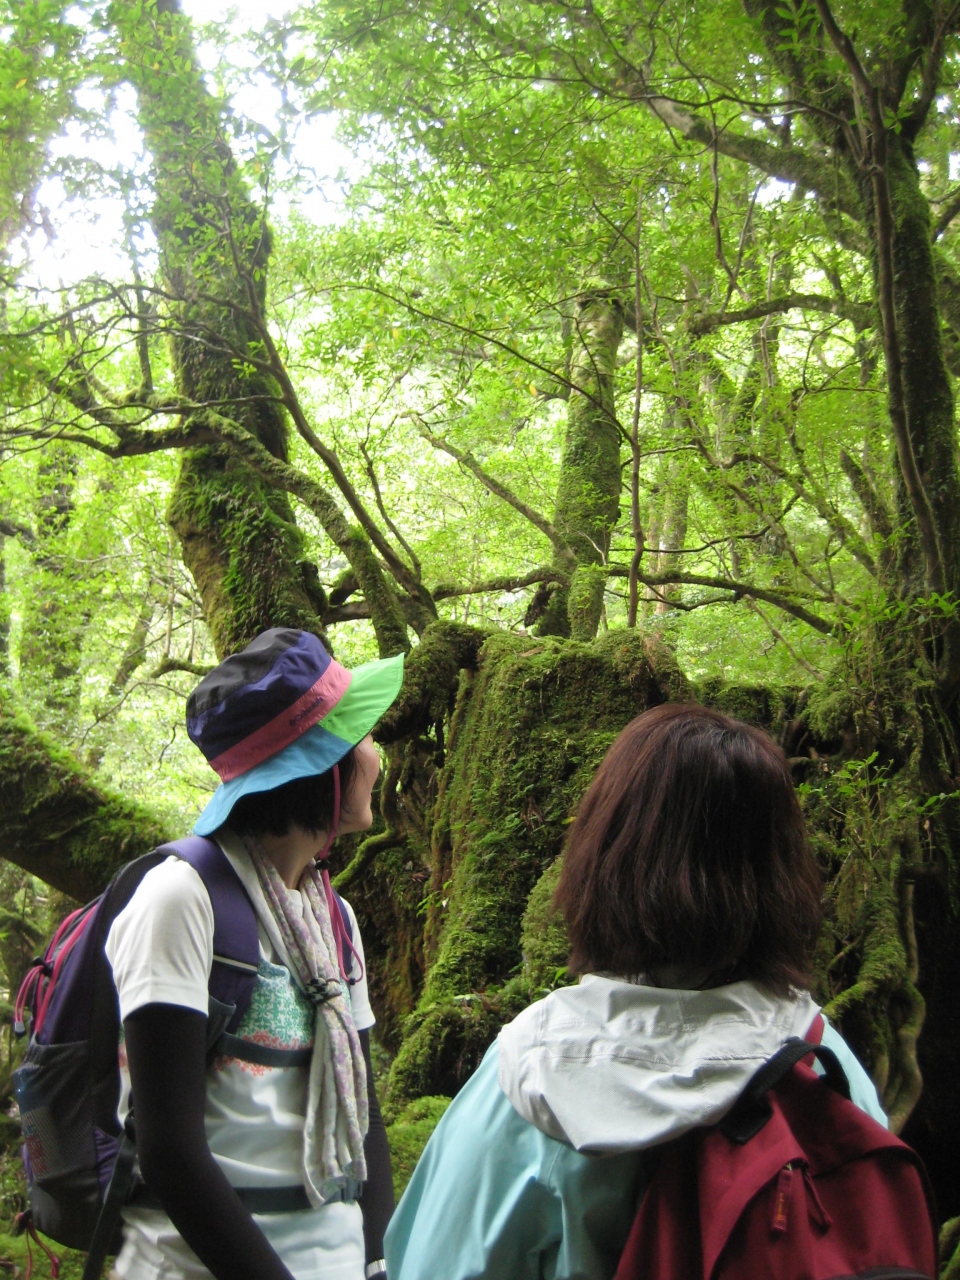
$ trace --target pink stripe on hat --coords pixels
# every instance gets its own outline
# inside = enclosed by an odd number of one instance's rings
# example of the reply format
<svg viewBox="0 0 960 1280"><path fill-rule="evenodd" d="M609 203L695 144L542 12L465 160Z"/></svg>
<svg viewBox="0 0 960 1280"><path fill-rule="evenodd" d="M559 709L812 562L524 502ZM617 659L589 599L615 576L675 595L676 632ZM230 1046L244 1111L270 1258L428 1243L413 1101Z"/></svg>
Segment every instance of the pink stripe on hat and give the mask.
<svg viewBox="0 0 960 1280"><path fill-rule="evenodd" d="M338 703L352 681L352 673L335 660L331 660L320 679L295 702L259 729L209 762L223 782L227 782L251 769L279 752L324 718Z"/></svg>

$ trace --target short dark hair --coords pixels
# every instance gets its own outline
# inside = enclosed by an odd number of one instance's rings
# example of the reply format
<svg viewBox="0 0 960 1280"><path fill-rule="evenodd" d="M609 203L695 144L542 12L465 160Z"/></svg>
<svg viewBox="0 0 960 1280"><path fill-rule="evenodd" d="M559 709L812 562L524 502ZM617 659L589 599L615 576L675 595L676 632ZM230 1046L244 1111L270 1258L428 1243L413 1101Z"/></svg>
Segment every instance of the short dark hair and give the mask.
<svg viewBox="0 0 960 1280"><path fill-rule="evenodd" d="M568 835L556 902L566 917L571 943L570 968L575 972L607 972L625 976L656 975L657 969L677 967L722 976L722 981L754 980L779 995L810 984L814 947L821 920L821 884L786 757L765 732L701 706L666 703L632 720L610 747L582 801Z"/></svg>
<svg viewBox="0 0 960 1280"><path fill-rule="evenodd" d="M249 793L238 800L231 810L225 824L240 836L287 835L294 825L313 832L328 832L333 821L334 795L333 769L323 773L297 778L271 790ZM339 762L341 803L350 790L356 770L355 754L352 748Z"/></svg>

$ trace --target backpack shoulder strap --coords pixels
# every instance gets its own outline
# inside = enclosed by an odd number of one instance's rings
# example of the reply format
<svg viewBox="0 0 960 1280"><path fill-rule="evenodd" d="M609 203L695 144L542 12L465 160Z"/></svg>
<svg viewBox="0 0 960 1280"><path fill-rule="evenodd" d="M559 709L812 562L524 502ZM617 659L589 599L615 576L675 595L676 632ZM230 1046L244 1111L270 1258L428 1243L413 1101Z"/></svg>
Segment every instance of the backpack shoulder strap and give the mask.
<svg viewBox="0 0 960 1280"><path fill-rule="evenodd" d="M351 915L344 900L338 892L334 890L334 896L341 918L345 934L349 939L352 944L354 940L353 929Z"/></svg>
<svg viewBox="0 0 960 1280"><path fill-rule="evenodd" d="M210 996L222 1004L234 1007L226 1029L234 1031L250 1004L259 962L259 941L256 912L242 882L226 856L214 841L199 836L191 836L162 846L159 852L179 857L190 864L199 874L210 897L214 917L213 962L209 985Z"/></svg>

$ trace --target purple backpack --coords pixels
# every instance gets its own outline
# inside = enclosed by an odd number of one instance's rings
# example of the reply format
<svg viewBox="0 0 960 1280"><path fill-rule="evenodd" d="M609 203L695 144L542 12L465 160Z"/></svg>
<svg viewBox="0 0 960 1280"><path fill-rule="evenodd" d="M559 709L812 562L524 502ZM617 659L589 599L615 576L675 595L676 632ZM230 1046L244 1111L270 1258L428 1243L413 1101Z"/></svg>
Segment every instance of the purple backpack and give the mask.
<svg viewBox="0 0 960 1280"><path fill-rule="evenodd" d="M100 897L67 917L25 979L15 1004L15 1030L23 1035L26 1007L32 1010L31 1040L22 1064L14 1074L30 1206L20 1225L30 1232L38 1230L67 1247L90 1251L83 1280L99 1277L105 1257L120 1247L120 1211L138 1188L132 1115L122 1131L117 1114L120 1096L118 996L104 948L112 922L127 905L146 873L172 855L187 861L199 874L209 894L214 914L213 963L209 979L208 1050L277 1067L306 1065L312 1050L276 1050L244 1040L234 1034L251 1001L259 960L258 926L254 907L228 859L214 841L192 836L157 848L122 867ZM346 937L352 933L344 903L336 896Z"/></svg>

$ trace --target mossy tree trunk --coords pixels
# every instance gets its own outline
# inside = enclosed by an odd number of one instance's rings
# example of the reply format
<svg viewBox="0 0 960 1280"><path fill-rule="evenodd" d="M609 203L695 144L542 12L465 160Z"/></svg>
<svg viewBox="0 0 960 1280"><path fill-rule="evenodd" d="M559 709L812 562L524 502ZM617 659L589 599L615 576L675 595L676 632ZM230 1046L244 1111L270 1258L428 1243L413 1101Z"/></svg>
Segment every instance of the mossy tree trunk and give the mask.
<svg viewBox="0 0 960 1280"><path fill-rule="evenodd" d="M893 555L883 550L875 570L888 606L862 621L838 669L811 695L806 724L834 750L870 763L847 766L848 788L821 772L814 784L825 803L818 815L831 840L834 937L824 944L828 1012L839 1020L874 1072L895 1129L914 1119L911 1134L925 1130L925 1149L951 1161L955 1186L957 1128L945 1129L935 1117L951 1114L953 1085L944 1065L960 1052L956 1022L938 1009L938 1054L928 1055L920 1038L927 1007L922 991L941 990L955 975L956 947L933 942L934 903L955 900L960 841L956 780L960 773L960 622L951 603L960 585L960 493L954 397L942 338L948 293L940 291L930 215L914 148L944 75L943 40L957 18L925 5L907 5L883 46L866 54L840 26L827 0L815 0L817 22L798 40L793 15L776 0L743 0L792 96L812 106L804 119L836 161L830 179L832 196L863 233L872 260L879 332L883 343L892 465L888 491L896 495L892 510L862 469L844 464L873 529L889 531Z"/></svg>
<svg viewBox="0 0 960 1280"><path fill-rule="evenodd" d="M113 4L110 15L123 40L124 73L138 92L138 116L154 166L152 225L160 247L174 370L179 391L198 425L228 417L228 428L246 434L281 465L289 462L288 414L281 389L269 369L270 341L263 317L271 239L263 211L255 206L223 133L221 108L208 92L194 54L190 29L177 0L159 0L143 5ZM220 656L237 649L266 627L284 625L322 633L326 600L315 566L307 556L287 493L254 446L243 449L224 444L200 446L186 451L168 514L203 600L205 616ZM327 532L351 564L367 600L382 652L393 653L408 646L401 610L365 535L342 516L334 500L312 485L324 500L315 505ZM150 402L149 365L139 395Z"/></svg>
<svg viewBox="0 0 960 1280"><path fill-rule="evenodd" d="M77 900L86 901L100 892L114 871L125 862L172 837L160 819L146 807L132 803L96 785L85 770L48 735L39 733L22 713L18 712L0 687L0 855Z"/></svg>
<svg viewBox="0 0 960 1280"><path fill-rule="evenodd" d="M569 554L554 552L554 567L570 581L555 588L537 628L538 633L590 641L596 634L601 618L611 533L618 519L622 485L620 458L621 432L614 407L614 371L624 326L623 305L612 289L600 282L584 290L576 300L573 322L573 352L566 428L558 486L554 524L569 549Z"/></svg>

